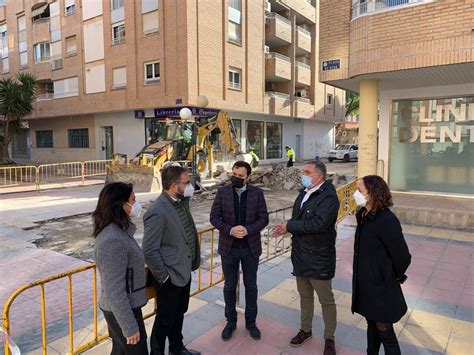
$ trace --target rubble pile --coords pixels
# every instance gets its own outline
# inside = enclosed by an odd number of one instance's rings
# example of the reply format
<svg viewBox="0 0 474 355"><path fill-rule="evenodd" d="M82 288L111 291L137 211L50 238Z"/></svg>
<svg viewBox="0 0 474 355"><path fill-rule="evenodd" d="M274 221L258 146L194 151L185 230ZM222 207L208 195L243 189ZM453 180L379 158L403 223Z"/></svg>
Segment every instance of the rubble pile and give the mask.
<svg viewBox="0 0 474 355"><path fill-rule="evenodd" d="M251 184L271 190L288 190L286 191L302 189L301 180L302 169L297 167L292 167L288 168L283 164L273 164L270 166L264 166L253 172L250 179ZM340 175L333 173L328 173L327 179L337 186L347 183L345 175ZM224 171L220 171L216 179L217 183L216 187L224 185L230 181L230 173ZM214 189L214 185L213 187L210 189Z"/></svg>

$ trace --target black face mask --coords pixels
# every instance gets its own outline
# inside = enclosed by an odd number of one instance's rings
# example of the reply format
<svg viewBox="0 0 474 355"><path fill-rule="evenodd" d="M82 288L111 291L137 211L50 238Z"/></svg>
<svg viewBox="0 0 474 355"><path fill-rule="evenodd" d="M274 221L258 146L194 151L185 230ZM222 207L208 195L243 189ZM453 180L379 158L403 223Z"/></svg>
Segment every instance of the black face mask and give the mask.
<svg viewBox="0 0 474 355"><path fill-rule="evenodd" d="M241 189L244 185L244 179L235 176L231 176L230 179L231 182L233 187Z"/></svg>

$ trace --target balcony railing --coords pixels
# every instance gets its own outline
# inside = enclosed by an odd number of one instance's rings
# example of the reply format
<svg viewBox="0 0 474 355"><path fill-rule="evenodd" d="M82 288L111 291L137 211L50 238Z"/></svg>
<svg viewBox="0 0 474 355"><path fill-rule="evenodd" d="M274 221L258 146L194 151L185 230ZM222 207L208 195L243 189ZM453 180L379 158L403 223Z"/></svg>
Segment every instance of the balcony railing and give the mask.
<svg viewBox="0 0 474 355"><path fill-rule="evenodd" d="M47 93L38 95L37 94L36 101L43 101L52 100L54 97L54 93Z"/></svg>
<svg viewBox="0 0 474 355"><path fill-rule="evenodd" d="M304 34L310 37L311 37L311 32L307 30L302 27L298 26L296 26L298 31L299 31Z"/></svg>
<svg viewBox="0 0 474 355"><path fill-rule="evenodd" d="M273 52L266 54L266 59L279 59L288 62L290 62L290 58L284 55L277 53Z"/></svg>
<svg viewBox="0 0 474 355"><path fill-rule="evenodd" d="M271 13L265 17L268 19L274 19L278 21L281 21L289 25L291 25L291 21L288 19L276 13Z"/></svg>
<svg viewBox="0 0 474 355"><path fill-rule="evenodd" d="M296 61L295 64L299 67L304 68L310 70L311 70L311 66L305 63L298 61Z"/></svg>
<svg viewBox="0 0 474 355"><path fill-rule="evenodd" d="M285 100L289 100L290 99L290 95L278 92L271 91L267 91L265 94L270 97L273 98L281 99Z"/></svg>
<svg viewBox="0 0 474 355"><path fill-rule="evenodd" d="M375 13L388 10L394 10L406 6L432 2L435 0L352 0L352 13L351 18L354 19L364 15Z"/></svg>

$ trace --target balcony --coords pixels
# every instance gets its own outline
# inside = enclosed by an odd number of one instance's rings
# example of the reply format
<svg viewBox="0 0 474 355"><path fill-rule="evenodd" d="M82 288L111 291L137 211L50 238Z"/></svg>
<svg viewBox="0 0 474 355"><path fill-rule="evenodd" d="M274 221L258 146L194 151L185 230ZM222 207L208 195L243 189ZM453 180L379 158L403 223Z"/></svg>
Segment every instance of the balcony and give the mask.
<svg viewBox="0 0 474 355"><path fill-rule="evenodd" d="M298 62L295 62L296 66L296 82L297 86L310 86L311 84L311 67L308 65L304 63L300 62L296 61Z"/></svg>
<svg viewBox="0 0 474 355"><path fill-rule="evenodd" d="M278 115L289 116L291 113L291 103L290 96L286 94L271 91L267 91L265 97L265 113L274 115Z"/></svg>
<svg viewBox="0 0 474 355"><path fill-rule="evenodd" d="M311 32L299 26L297 26L296 37L296 55L300 55L307 54L311 53Z"/></svg>
<svg viewBox="0 0 474 355"><path fill-rule="evenodd" d="M316 9L314 0L279 0L277 1L272 1L272 10L276 12L285 11L289 8L295 11L297 23L308 22L312 24L316 24Z"/></svg>
<svg viewBox="0 0 474 355"><path fill-rule="evenodd" d="M289 57L282 55L278 53L269 53L266 57L266 65L265 67L266 81L271 82L282 82L291 80L291 62Z"/></svg>
<svg viewBox="0 0 474 355"><path fill-rule="evenodd" d="M299 118L313 118L315 113L314 108L309 99L297 97L295 97L295 116Z"/></svg>
<svg viewBox="0 0 474 355"><path fill-rule="evenodd" d="M366 15L380 12L393 10L397 10L404 7L418 5L424 3L429 3L435 0L356 0L353 1L351 17L353 19Z"/></svg>
<svg viewBox="0 0 474 355"><path fill-rule="evenodd" d="M291 21L275 13L270 13L266 18L265 41L268 46L278 47L286 45L291 43Z"/></svg>

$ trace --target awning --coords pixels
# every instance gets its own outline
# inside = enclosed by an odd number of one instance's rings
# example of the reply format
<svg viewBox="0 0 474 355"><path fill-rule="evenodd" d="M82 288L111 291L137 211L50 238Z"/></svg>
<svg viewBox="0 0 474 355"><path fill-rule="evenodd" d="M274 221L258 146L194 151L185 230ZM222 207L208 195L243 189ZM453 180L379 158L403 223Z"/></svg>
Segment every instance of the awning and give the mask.
<svg viewBox="0 0 474 355"><path fill-rule="evenodd" d="M31 17L35 17L39 15L44 12L49 5L47 3L31 11Z"/></svg>

